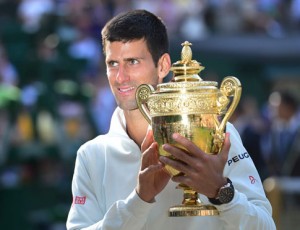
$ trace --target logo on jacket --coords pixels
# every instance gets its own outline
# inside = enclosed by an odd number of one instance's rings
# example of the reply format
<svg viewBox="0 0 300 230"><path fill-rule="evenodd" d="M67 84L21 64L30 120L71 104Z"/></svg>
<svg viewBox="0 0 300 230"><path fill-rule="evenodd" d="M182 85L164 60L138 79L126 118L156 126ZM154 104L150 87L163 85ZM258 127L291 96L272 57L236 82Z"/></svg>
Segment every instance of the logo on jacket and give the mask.
<svg viewBox="0 0 300 230"><path fill-rule="evenodd" d="M255 184L256 182L256 181L255 177L251 176L249 176L249 181L250 179L251 184Z"/></svg>
<svg viewBox="0 0 300 230"><path fill-rule="evenodd" d="M84 205L86 201L86 196L76 196L74 200L74 204L77 204Z"/></svg>
<svg viewBox="0 0 300 230"><path fill-rule="evenodd" d="M247 158L250 158L250 156L248 152L244 152L246 153L239 154L235 156L228 160L228 166L230 166L232 164L240 161Z"/></svg>

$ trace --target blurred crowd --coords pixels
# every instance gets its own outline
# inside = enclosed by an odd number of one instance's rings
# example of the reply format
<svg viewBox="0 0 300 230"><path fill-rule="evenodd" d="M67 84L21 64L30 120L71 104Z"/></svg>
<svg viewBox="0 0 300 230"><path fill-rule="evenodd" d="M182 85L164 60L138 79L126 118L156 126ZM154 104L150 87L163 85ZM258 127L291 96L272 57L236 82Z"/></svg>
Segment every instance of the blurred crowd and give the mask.
<svg viewBox="0 0 300 230"><path fill-rule="evenodd" d="M116 105L107 83L102 52L100 32L104 24L113 16L120 12L136 8L148 9L162 17L168 28L170 37L178 37L186 40L197 41L212 35L225 34L261 34L276 38L283 38L300 31L300 0L167 0L163 1L151 0L0 0L0 190L14 188L26 185L39 184L57 188L62 193L61 202L69 205L71 201L70 186L76 151L81 144L97 135L107 132L110 124L110 117ZM298 95L294 95L290 92L270 92L270 98L261 109L254 97L244 98L231 121L236 125L247 149L254 161L263 179L273 175L299 175L300 135L299 108Z"/></svg>
<svg viewBox="0 0 300 230"><path fill-rule="evenodd" d="M293 177L300 176L300 118L299 95L294 92L286 90L284 91L274 91L270 93L268 100L260 109L254 97L249 96L242 99L234 115L231 120L239 132L243 141L244 145L251 156L263 180L269 177L278 177L282 176Z"/></svg>

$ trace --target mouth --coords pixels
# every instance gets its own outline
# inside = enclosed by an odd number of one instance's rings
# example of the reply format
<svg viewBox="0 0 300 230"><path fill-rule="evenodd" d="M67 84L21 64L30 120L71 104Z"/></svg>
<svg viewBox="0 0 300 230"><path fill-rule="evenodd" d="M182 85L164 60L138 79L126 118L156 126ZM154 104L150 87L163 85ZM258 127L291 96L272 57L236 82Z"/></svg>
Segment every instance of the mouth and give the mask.
<svg viewBox="0 0 300 230"><path fill-rule="evenodd" d="M135 87L121 87L123 88L118 88L118 91L123 94L132 93L130 92L134 91Z"/></svg>

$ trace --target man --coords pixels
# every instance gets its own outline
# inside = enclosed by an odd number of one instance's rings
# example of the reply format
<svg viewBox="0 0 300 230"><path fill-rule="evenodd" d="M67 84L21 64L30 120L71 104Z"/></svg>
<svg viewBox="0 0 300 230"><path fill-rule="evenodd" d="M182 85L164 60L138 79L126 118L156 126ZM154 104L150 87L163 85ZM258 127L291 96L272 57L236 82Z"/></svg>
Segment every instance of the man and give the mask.
<svg viewBox="0 0 300 230"><path fill-rule="evenodd" d="M168 51L168 39L166 29L162 21L151 13L143 10L136 10L117 16L109 21L102 31L103 47L106 58L107 76L118 106L112 117L110 130L108 134L99 136L85 144L78 150L72 186L73 201L67 221L67 229L116 229L120 230L169 229L186 229L190 230L203 229L276 229L271 216L271 207L265 196L259 176L252 161L242 145L240 138L232 125L228 124L224 147L219 155L208 155L188 140L177 134L172 135L175 140L189 151L189 155L177 148L166 144L163 148L181 161L176 161L163 157L158 157L157 143L153 141L153 134L146 121L137 107L135 93L138 86L144 83L155 86L161 83L170 70L171 63ZM220 212L220 216L198 217L168 217L168 208L182 200L182 190L174 189L178 183L183 183L195 189L203 201L207 203L214 202ZM228 184L229 177L235 189L233 197L228 201L221 204L218 198L220 189ZM164 169L164 164L168 164L183 172L185 176L176 176L171 179Z"/></svg>
<svg viewBox="0 0 300 230"><path fill-rule="evenodd" d="M266 155L265 157L268 163L270 176L299 176L300 172L298 165L300 161L300 132L299 111L297 98L291 93L286 91L279 92L273 92L270 96L270 98L275 98L276 95L278 99L278 104L274 103L269 106L274 109L274 115L270 121L270 128L263 138L262 146L264 151Z"/></svg>

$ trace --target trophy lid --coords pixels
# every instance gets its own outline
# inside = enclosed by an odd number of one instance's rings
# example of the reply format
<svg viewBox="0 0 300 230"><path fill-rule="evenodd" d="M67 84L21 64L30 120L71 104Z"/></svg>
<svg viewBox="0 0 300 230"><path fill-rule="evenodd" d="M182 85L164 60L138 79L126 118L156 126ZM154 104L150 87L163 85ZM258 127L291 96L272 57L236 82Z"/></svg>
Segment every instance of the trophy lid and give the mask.
<svg viewBox="0 0 300 230"><path fill-rule="evenodd" d="M178 61L172 64L171 71L173 71L173 78L171 82L167 83L159 84L156 89L161 92L170 91L175 91L184 89L187 90L197 90L201 88L207 88L216 87L219 83L212 81L203 81L199 74L205 67L195 60L192 60L192 52L191 47L192 43L186 41L180 45L184 46L183 47L181 53L181 60Z"/></svg>

